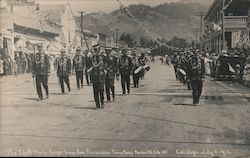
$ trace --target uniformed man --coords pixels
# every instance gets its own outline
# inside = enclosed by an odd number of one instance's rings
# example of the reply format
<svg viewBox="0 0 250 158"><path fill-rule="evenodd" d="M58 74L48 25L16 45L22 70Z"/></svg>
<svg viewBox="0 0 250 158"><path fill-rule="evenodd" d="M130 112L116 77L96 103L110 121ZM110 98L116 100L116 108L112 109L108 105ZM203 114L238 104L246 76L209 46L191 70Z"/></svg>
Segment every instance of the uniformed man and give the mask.
<svg viewBox="0 0 250 158"><path fill-rule="evenodd" d="M119 72L121 75L121 82L123 94L124 96L126 93L125 85L127 88L127 94L131 93L130 92L130 75L132 74L133 66L131 59L126 53L127 53L127 50L126 49L122 49L122 56L120 57L119 64Z"/></svg>
<svg viewBox="0 0 250 158"><path fill-rule="evenodd" d="M196 50L192 56L190 57L188 63L189 61L188 71L190 71L186 74L188 75L187 78L191 80L192 91L193 99L193 104L195 105L199 103L200 96L202 92L203 80L204 82L205 76L205 67L203 58L198 54L199 52L199 50Z"/></svg>
<svg viewBox="0 0 250 158"><path fill-rule="evenodd" d="M138 59L138 61L141 67L145 66L146 64L147 59L146 58L144 53L141 53L141 55ZM146 69L142 68L141 77L140 75L141 79L144 79L145 74L145 70Z"/></svg>
<svg viewBox="0 0 250 158"><path fill-rule="evenodd" d="M34 79L34 75L36 79L36 88L39 99L42 100L43 98L42 90L41 88L41 84L42 84L45 90L46 94L46 98L50 97L49 96L48 81L48 77L50 73L50 67L49 56L45 54L42 43L37 44L37 46L38 51L35 54L32 63L32 71L33 69L32 75Z"/></svg>
<svg viewBox="0 0 250 158"><path fill-rule="evenodd" d="M178 74L177 70L178 66L178 62L177 53L174 53L171 63L172 63L174 68L176 79L177 81L178 79L178 75L177 72Z"/></svg>
<svg viewBox="0 0 250 158"><path fill-rule="evenodd" d="M132 55L133 71L133 78L134 88L138 88L139 86L139 84L140 72L136 73L138 72L135 72L140 66L138 59L135 52L133 52Z"/></svg>
<svg viewBox="0 0 250 158"><path fill-rule="evenodd" d="M81 48L79 47L77 47L76 52L76 54L73 59L73 68L76 74L77 89L79 90L80 88L80 82L81 84L81 88L83 88L83 73L85 65L85 58L81 53Z"/></svg>
<svg viewBox="0 0 250 158"><path fill-rule="evenodd" d="M87 72L92 66L92 59L91 61L92 57L92 52L90 51L88 51L86 56L85 59L85 76L87 84L89 87L91 80L90 82L90 77L88 72Z"/></svg>
<svg viewBox="0 0 250 158"><path fill-rule="evenodd" d="M94 45L93 48L94 49L92 57L92 67L87 71L90 71L90 78L93 85L94 100L95 100L96 105L96 109L103 108L104 106L104 85L105 81L106 67L105 68L106 63L104 57L100 52L100 45L98 44L96 45ZM90 70L91 68L91 72Z"/></svg>
<svg viewBox="0 0 250 158"><path fill-rule="evenodd" d="M62 49L60 50L61 54L58 59L57 62L57 76L58 76L61 89L62 94L65 94L64 83L65 82L67 86L69 93L71 90L70 85L69 76L71 73L71 61L69 57L67 57L66 52L66 50L64 49Z"/></svg>
<svg viewBox="0 0 250 158"><path fill-rule="evenodd" d="M110 91L111 89L112 97L112 101L114 101L115 97L115 89L114 82L116 75L118 78L118 67L117 58L115 56L115 52L111 48L107 48L109 49L106 49L106 62L107 60L106 66L107 72L106 76L105 87L107 98L107 99L109 102L111 98L110 97Z"/></svg>

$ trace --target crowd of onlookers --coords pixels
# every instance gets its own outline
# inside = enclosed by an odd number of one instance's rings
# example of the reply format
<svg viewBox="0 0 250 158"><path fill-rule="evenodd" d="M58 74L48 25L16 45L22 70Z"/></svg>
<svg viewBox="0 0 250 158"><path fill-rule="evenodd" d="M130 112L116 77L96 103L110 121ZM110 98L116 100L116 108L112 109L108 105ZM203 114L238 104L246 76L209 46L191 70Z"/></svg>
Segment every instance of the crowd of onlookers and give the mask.
<svg viewBox="0 0 250 158"><path fill-rule="evenodd" d="M0 74L1 76L5 76L14 74L15 75L28 73L32 72L32 54L25 54L27 53L20 55L15 55L14 60L9 56L4 55L0 55Z"/></svg>

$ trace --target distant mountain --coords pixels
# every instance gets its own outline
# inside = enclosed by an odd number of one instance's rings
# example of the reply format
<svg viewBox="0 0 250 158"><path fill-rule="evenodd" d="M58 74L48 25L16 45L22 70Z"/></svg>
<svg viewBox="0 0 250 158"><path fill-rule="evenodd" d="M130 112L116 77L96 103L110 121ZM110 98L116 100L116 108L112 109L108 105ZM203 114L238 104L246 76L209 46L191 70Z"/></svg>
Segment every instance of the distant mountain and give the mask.
<svg viewBox="0 0 250 158"><path fill-rule="evenodd" d="M128 8L131 12L142 25L149 30L154 37L161 38L169 39L176 36L188 39L195 35L194 30L200 27L200 21L199 12L203 12L208 9L208 5L204 5L196 2L205 0L187 0L188 2L183 3L179 2L173 3L167 3L159 5L155 7L151 7L146 5L141 4L135 5L130 5ZM89 29L95 33L110 30L114 34L116 29L119 29L119 36L122 32L133 33L136 38L143 36L149 37L141 27L127 15L123 8L119 9L107 14L105 13L93 13L87 14L83 16L83 24L86 29ZM80 25L80 18L77 19L77 24ZM100 30L97 28L101 28Z"/></svg>

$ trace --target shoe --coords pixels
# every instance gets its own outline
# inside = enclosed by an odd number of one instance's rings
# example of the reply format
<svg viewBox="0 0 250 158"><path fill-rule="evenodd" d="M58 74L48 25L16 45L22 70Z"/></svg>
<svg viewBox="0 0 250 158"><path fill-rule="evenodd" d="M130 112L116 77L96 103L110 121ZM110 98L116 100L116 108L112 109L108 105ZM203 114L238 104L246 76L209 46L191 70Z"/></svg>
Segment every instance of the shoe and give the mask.
<svg viewBox="0 0 250 158"><path fill-rule="evenodd" d="M83 85L81 85L82 90L83 89Z"/></svg>
<svg viewBox="0 0 250 158"><path fill-rule="evenodd" d="M46 98L47 100L49 97L49 95L47 95Z"/></svg>

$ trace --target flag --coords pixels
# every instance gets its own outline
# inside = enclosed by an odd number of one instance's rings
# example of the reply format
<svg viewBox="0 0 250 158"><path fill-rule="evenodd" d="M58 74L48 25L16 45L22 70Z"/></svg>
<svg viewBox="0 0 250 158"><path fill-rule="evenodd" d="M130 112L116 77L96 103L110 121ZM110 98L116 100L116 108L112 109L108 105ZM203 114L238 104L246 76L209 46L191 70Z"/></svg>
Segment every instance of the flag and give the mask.
<svg viewBox="0 0 250 158"><path fill-rule="evenodd" d="M46 18L42 18L42 20L41 18L39 22L40 26L39 24L39 29L40 33L43 33L45 29L46 23Z"/></svg>

